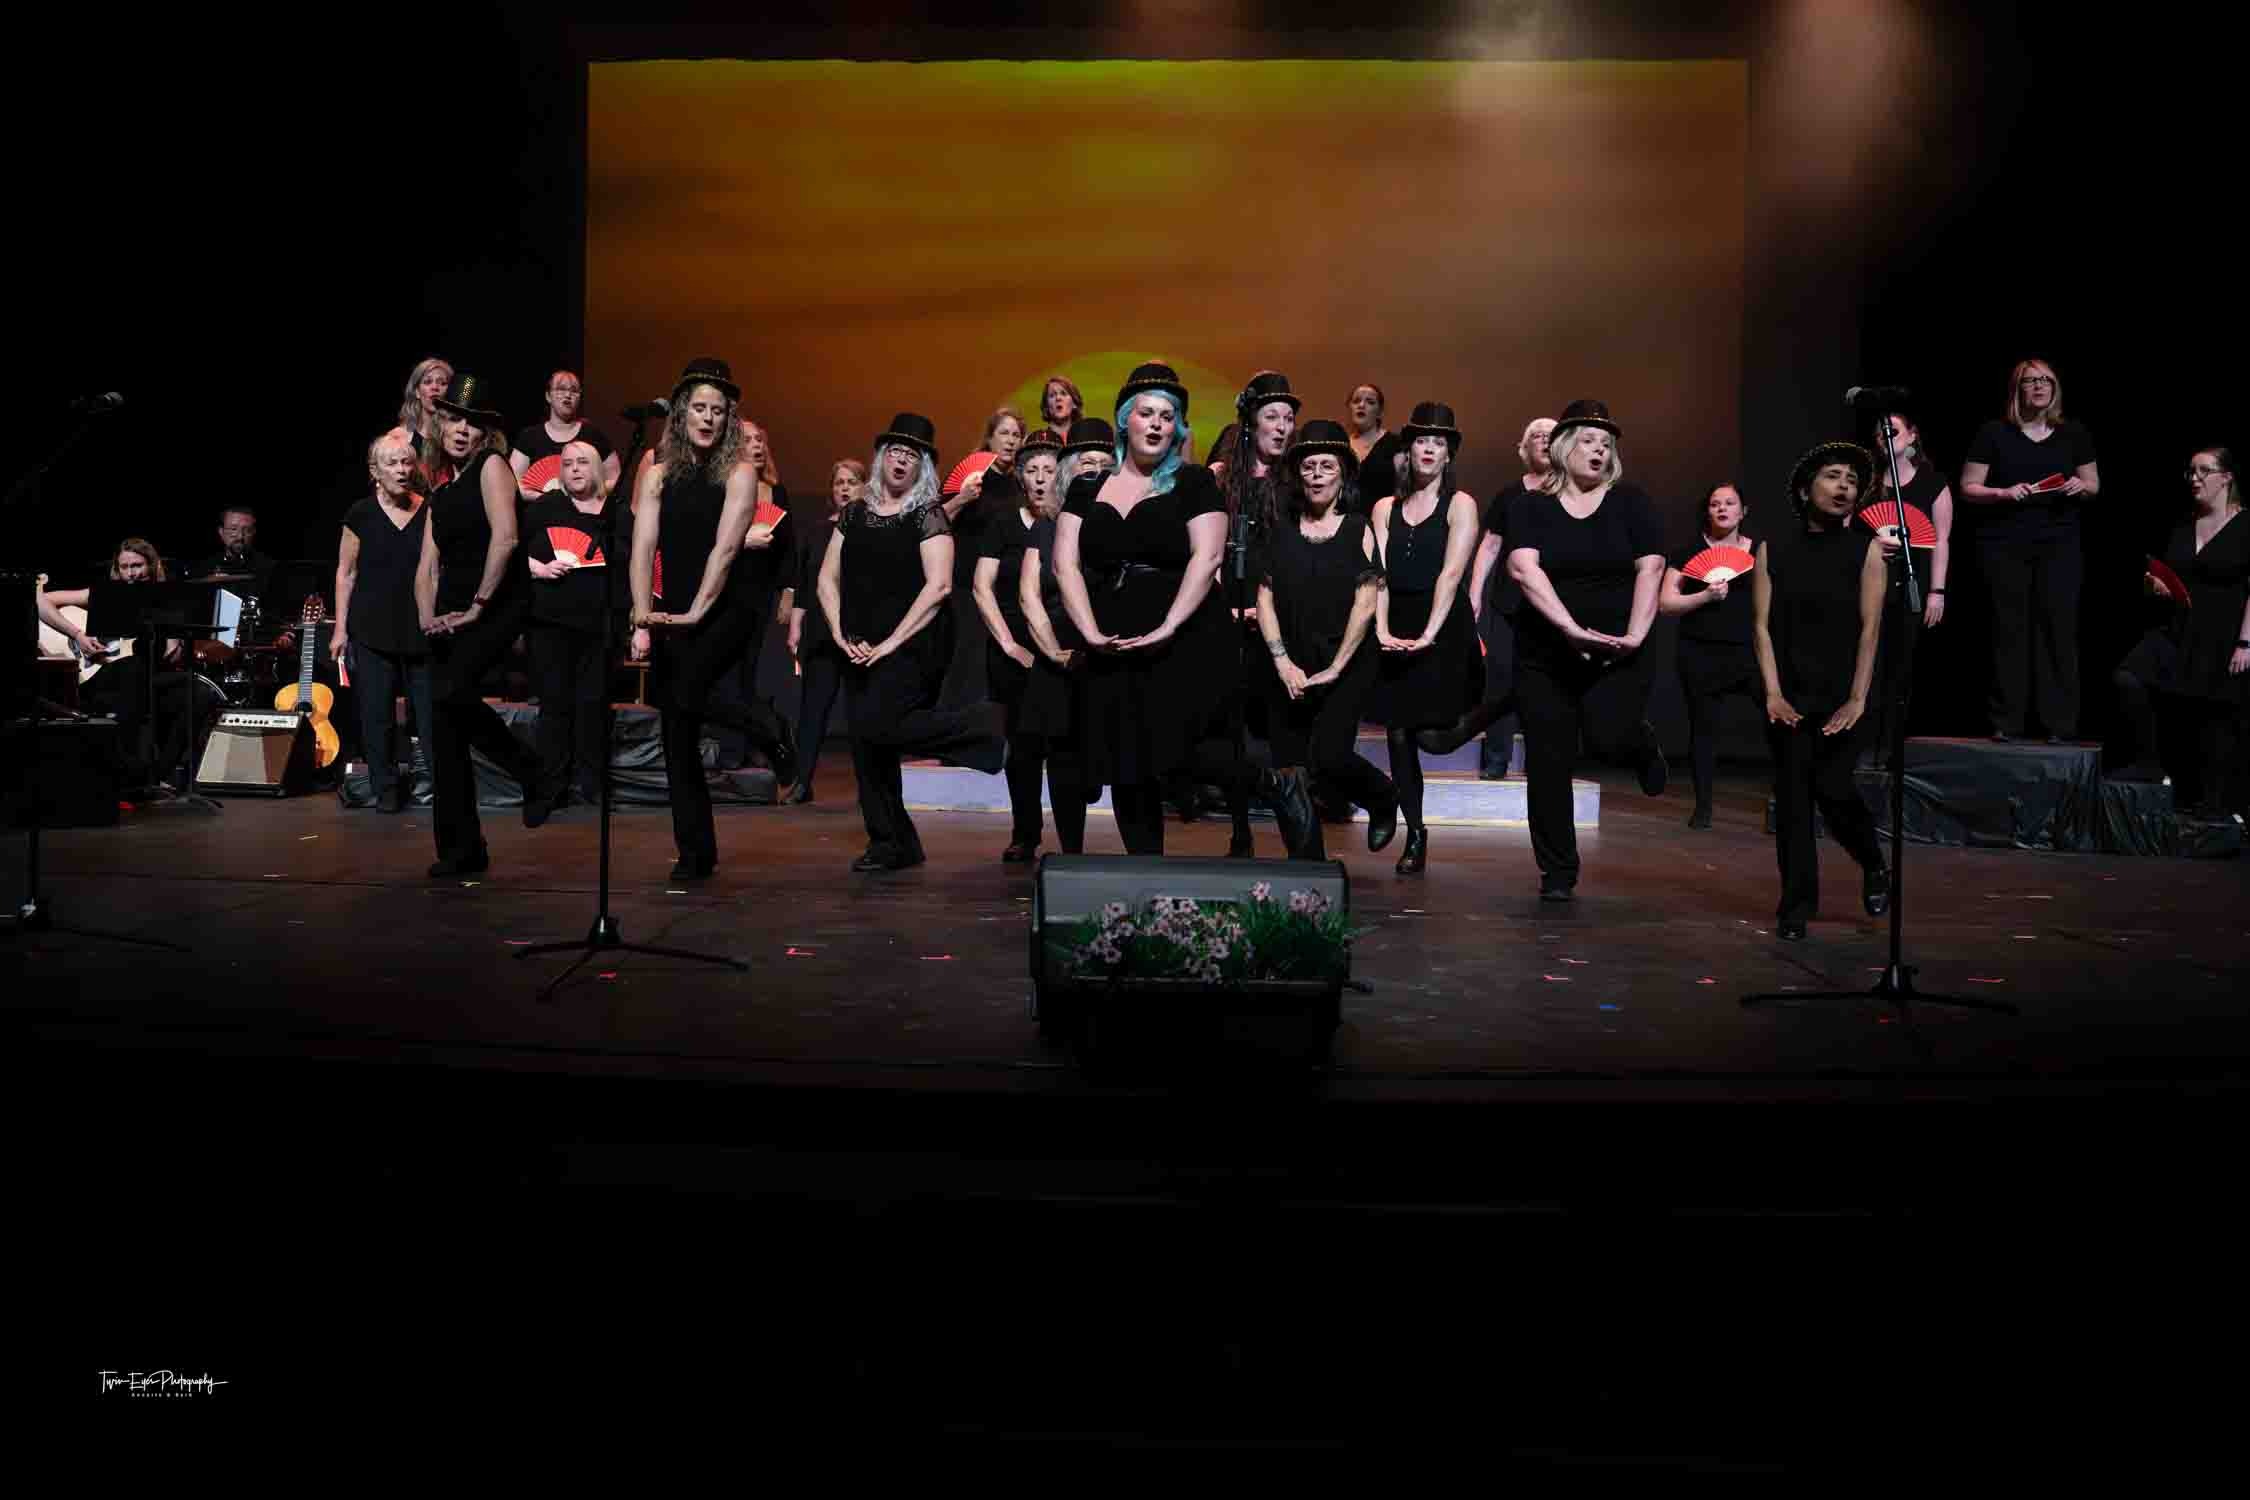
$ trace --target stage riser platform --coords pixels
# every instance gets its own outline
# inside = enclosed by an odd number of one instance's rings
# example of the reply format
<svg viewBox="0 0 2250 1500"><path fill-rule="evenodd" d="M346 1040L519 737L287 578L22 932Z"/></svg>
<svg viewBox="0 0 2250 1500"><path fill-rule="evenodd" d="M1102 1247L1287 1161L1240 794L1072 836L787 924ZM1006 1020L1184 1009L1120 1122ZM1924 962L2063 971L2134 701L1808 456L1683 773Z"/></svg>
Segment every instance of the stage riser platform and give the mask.
<svg viewBox="0 0 2250 1500"><path fill-rule="evenodd" d="M1425 822L1433 826L1470 826L1518 828L1527 827L1527 784L1518 776L1499 781L1480 781L1473 769L1465 775L1457 771L1426 776L1424 802ZM906 804L913 811L1010 814L1005 778L931 762L915 762L904 766L903 787ZM1601 787L1594 781L1573 781L1573 822L1582 831L1595 831L1600 823ZM1111 814L1110 796L1106 787L1100 799L1089 807L1089 813ZM1353 822L1366 822L1365 812L1354 809ZM1052 809L1051 793L1042 797L1042 809ZM1386 761L1371 757L1380 768ZM1210 814L1224 820L1224 811Z"/></svg>

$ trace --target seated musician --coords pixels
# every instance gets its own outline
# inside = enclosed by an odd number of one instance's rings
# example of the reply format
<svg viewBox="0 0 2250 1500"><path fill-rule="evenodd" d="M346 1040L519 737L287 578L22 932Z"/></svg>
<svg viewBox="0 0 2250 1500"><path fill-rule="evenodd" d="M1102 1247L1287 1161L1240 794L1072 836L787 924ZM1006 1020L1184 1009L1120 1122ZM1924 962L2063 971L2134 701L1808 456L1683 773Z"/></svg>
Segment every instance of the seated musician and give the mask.
<svg viewBox="0 0 2250 1500"><path fill-rule="evenodd" d="M88 712L114 717L119 724L122 754L134 785L153 786L183 761L199 715L189 711L198 704L205 716L216 707L215 695L197 690L198 678L179 667L182 657L180 641L169 641L155 683L157 720L154 759L140 763L140 734L148 703L147 663L128 640L98 640L86 634L84 612L90 605L91 589L41 590L37 597L38 617L90 664L80 686L80 705ZM127 538L117 546L108 569L111 580L132 584L166 579L165 565L153 545L142 538Z"/></svg>
<svg viewBox="0 0 2250 1500"><path fill-rule="evenodd" d="M184 577L248 576L249 582L230 585L231 592L258 602L263 626L259 638L286 652L295 646L294 623L298 600L281 598L276 591L279 560L257 549L257 516L246 504L229 504L220 514L216 533L221 550L199 560L184 572Z"/></svg>

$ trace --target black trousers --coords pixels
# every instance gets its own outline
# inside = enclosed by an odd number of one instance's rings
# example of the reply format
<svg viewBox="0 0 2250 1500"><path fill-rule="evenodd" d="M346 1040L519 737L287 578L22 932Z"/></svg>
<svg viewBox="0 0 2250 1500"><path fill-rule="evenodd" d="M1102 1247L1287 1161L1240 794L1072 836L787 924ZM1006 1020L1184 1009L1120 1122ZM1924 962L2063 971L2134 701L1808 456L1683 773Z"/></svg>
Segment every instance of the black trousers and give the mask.
<svg viewBox="0 0 2250 1500"><path fill-rule="evenodd" d="M755 707L770 717L779 718L778 708L758 692L764 648L770 622L768 611L759 611L753 620L751 632L743 643L738 659L731 669L722 671L712 687L715 701L745 712ZM752 736L717 718L713 718L714 735L720 747L720 766L739 767L756 746Z"/></svg>
<svg viewBox="0 0 2250 1500"><path fill-rule="evenodd" d="M1024 668L988 641L985 673L993 698L1002 705L1009 753L1004 773L1011 804L1011 842L1035 847L1042 839L1042 792L1048 792L1057 834L1063 853L1083 852L1086 804L1083 766L1074 740L1061 740L1021 728L1022 699L1030 679L1030 669Z"/></svg>
<svg viewBox="0 0 2250 1500"><path fill-rule="evenodd" d="M1776 850L1782 889L1776 918L1781 921L1806 921L1818 914L1819 892L1814 813L1817 808L1829 834L1863 869L1880 869L1885 864L1874 817L1858 794L1853 775L1864 726L1830 737L1819 732L1832 710L1825 707L1819 714L1807 713L1796 727L1769 726L1775 764Z"/></svg>
<svg viewBox="0 0 2250 1500"><path fill-rule="evenodd" d="M2250 742L2250 724L2241 705L2155 689L2135 673L2121 668L2112 677L2131 742L2131 760L2141 766L2158 767L2173 780L2175 808L2241 813L2250 802L2250 765L2245 764L2245 745Z"/></svg>
<svg viewBox="0 0 2250 1500"><path fill-rule="evenodd" d="M844 658L837 648L823 639L819 644L808 646L801 642L799 703L795 734L800 760L799 782L809 788L813 782L819 754L835 704L841 690Z"/></svg>
<svg viewBox="0 0 2250 1500"><path fill-rule="evenodd" d="M1618 665L1600 666L1571 657L1529 656L1518 660L1516 685L1526 744L1528 822L1535 859L1543 875L1574 885L1581 871L1572 811L1572 775L1581 744L1598 759L1618 763L1636 763L1643 747L1642 731L1653 676L1645 652L1637 652Z"/></svg>
<svg viewBox="0 0 2250 1500"><path fill-rule="evenodd" d="M1487 606L1479 623L1479 634L1485 645L1486 702L1511 704L1510 710L1492 722L1482 740L1480 771L1485 777L1501 777L1511 768L1514 752L1514 739L1520 728L1520 715L1513 706L1516 693L1516 658L1515 633L1512 621L1498 609Z"/></svg>
<svg viewBox="0 0 2250 1500"><path fill-rule="evenodd" d="M482 698L482 684L488 673L508 656L526 618L528 600L519 588L502 598L466 630L433 638L430 664L433 706L432 767L433 789L432 818L435 847L441 859L472 856L483 849L472 751L478 751L527 788L534 782L536 761L524 751L500 717Z"/></svg>
<svg viewBox="0 0 2250 1500"><path fill-rule="evenodd" d="M1181 773L1194 785L1217 785L1225 794L1231 808L1243 809L1236 825L1239 831L1247 829L1247 812L1256 782L1256 767L1237 756L1233 739L1212 737L1199 742ZM1161 855L1164 851L1164 782L1153 781L1135 785L1111 785L1112 806L1121 841L1129 854Z"/></svg>
<svg viewBox="0 0 2250 1500"><path fill-rule="evenodd" d="M2078 614L2084 567L2079 534L2075 529L2059 537L2036 541L1980 540L1975 553L1991 594L1993 670L1987 711L1994 730L2014 735L2023 734L2032 710L2046 733L2068 739L2076 736L2080 721Z"/></svg>
<svg viewBox="0 0 2250 1500"><path fill-rule="evenodd" d="M666 758L668 790L677 851L682 860L709 865L717 861L716 834L700 751L705 722L728 725L740 731L769 758L778 753L787 730L767 700L742 705L724 701L713 691L721 676L736 669L747 639L760 628L760 612L723 597L695 629L659 632L654 637L648 690L660 711L660 731Z"/></svg>
<svg viewBox="0 0 2250 1500"><path fill-rule="evenodd" d="M609 759L612 717L608 655L601 632L540 621L528 632L533 683L540 705L536 736L539 759L537 798L556 802L574 780L581 797L590 802L599 801L601 777Z"/></svg>
<svg viewBox="0 0 2250 1500"><path fill-rule="evenodd" d="M992 774L1002 770L1007 748L998 711L987 702L959 708L937 708L947 657L941 641L924 650L904 649L869 667L847 667L844 682L863 822L872 845L913 859L924 852L903 800L902 763L905 754L938 755Z"/></svg>
<svg viewBox="0 0 2250 1500"><path fill-rule="evenodd" d="M1677 644L1676 668L1687 712L1690 734L1690 753L1696 808L1709 810L1713 800L1719 713L1723 703L1732 696L1747 699L1763 720L1763 686L1753 652L1747 647L1681 637Z"/></svg>
<svg viewBox="0 0 2250 1500"><path fill-rule="evenodd" d="M364 754L368 765L372 789L378 797L398 785L397 756L392 733L395 726L394 702L403 693L407 699L414 728L427 756L435 742L431 659L428 655L385 652L356 641L349 642L351 675Z"/></svg>

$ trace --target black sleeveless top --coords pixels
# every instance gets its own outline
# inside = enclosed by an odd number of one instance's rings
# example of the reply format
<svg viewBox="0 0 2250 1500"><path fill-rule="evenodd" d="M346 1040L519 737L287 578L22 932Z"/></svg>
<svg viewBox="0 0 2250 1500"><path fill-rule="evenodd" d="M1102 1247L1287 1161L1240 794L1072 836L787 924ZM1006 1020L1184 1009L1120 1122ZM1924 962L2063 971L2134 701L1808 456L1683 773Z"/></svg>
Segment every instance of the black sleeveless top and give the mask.
<svg viewBox="0 0 2250 1500"><path fill-rule="evenodd" d="M1387 548L1383 550L1382 560L1388 587L1393 594L1433 592L1443 568L1448 539L1447 520L1451 507L1451 496L1446 496L1419 525L1407 525L1403 519L1406 499L1394 498Z"/></svg>
<svg viewBox="0 0 2250 1500"><path fill-rule="evenodd" d="M951 533L942 505L934 502L887 517L874 513L864 501L847 506L837 524L842 537L841 617L846 637L876 644L887 638L903 620L924 584L921 543Z"/></svg>
<svg viewBox="0 0 2250 1500"><path fill-rule="evenodd" d="M1860 578L1874 534L1856 523L1826 531L1795 530L1772 537L1767 544L1767 567L1771 589L1768 622L1782 693L1805 717L1826 716L1850 697L1860 631Z"/></svg>
<svg viewBox="0 0 2250 1500"><path fill-rule="evenodd" d="M515 477L505 457L489 450L480 450L451 481L435 490L427 502L428 522L437 546L439 569L436 609L441 614L469 609L481 583L492 534L482 496L480 480L486 466L497 463L507 472L511 500L515 492ZM491 599L494 604L527 586L528 576L520 558L520 547L507 558Z"/></svg>
<svg viewBox="0 0 2250 1500"><path fill-rule="evenodd" d="M718 525L725 501L725 481L711 481L694 471L680 476L668 470L660 490L658 551L664 561L662 598L676 611L690 608L700 586L718 535ZM729 595L739 568L739 560L730 573Z"/></svg>
<svg viewBox="0 0 2250 1500"><path fill-rule="evenodd" d="M1346 632L1358 587L1380 575L1380 569L1362 552L1369 525L1366 515L1345 514L1334 536L1324 541L1310 540L1292 523L1276 528L1267 551L1266 583L1271 587L1282 639L1293 662L1308 672L1323 671L1336 655Z"/></svg>

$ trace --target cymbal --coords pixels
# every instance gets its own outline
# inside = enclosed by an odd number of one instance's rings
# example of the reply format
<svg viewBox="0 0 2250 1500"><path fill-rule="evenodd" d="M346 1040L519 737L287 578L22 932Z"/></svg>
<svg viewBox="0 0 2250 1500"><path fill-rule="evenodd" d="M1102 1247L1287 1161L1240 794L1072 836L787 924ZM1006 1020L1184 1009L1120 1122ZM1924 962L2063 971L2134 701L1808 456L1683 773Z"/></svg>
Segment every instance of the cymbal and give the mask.
<svg viewBox="0 0 2250 1500"><path fill-rule="evenodd" d="M255 575L245 574L226 574L215 573L207 575L182 579L181 582L193 584L220 584L250 582L255 581Z"/></svg>

